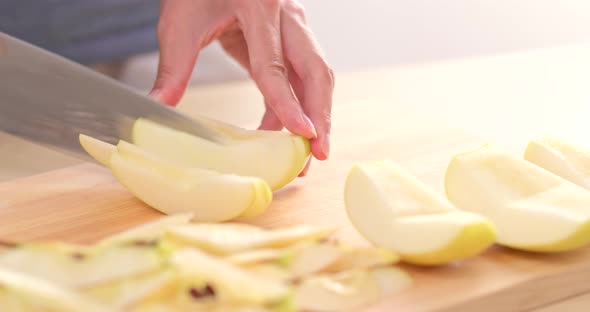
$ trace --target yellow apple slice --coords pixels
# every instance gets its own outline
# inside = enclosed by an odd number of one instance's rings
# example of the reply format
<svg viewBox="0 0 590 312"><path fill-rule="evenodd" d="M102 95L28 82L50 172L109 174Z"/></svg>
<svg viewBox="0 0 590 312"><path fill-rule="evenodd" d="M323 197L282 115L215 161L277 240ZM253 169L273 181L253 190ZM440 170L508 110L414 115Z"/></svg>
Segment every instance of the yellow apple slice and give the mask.
<svg viewBox="0 0 590 312"><path fill-rule="evenodd" d="M87 153L95 159L100 163L106 167L109 167L111 154L115 151L115 146L111 144L96 139L80 133L79 138L80 143Z"/></svg>
<svg viewBox="0 0 590 312"><path fill-rule="evenodd" d="M216 222L239 218L250 218L264 213L272 200L272 191L266 182L259 178L225 174L201 168L189 168L175 165L125 141L120 141L116 146L82 135L79 140L89 154L109 167L117 179L132 193L151 207L167 214L186 213L193 213L193 221ZM106 159L108 154L108 163Z"/></svg>
<svg viewBox="0 0 590 312"><path fill-rule="evenodd" d="M217 222L231 220L245 215L253 216L264 212L272 200L272 194L266 182L258 178L216 173L211 171L197 168L183 169L162 161L148 153L122 140L117 146L117 153L112 154L110 162L113 174L130 192L150 206L167 214L192 212L194 221L207 222Z"/></svg>
<svg viewBox="0 0 590 312"><path fill-rule="evenodd" d="M531 140L527 146L524 155L525 160L529 161L545 169L585 188L590 189L590 149L578 144L551 137L545 137L535 140Z"/></svg>
<svg viewBox="0 0 590 312"><path fill-rule="evenodd" d="M271 279L266 279L247 271L224 260L210 255L195 249L187 249L179 249L173 253L170 258L171 263L179 270L179 274L184 278L201 280L210 285L216 298L222 302L227 302L262 305L275 304L288 299L291 294L291 290L284 282Z"/></svg>
<svg viewBox="0 0 590 312"><path fill-rule="evenodd" d="M82 311L95 312L106 312L111 310L92 301L65 287L53 284L48 281L36 277L13 271L0 267L0 311L34 311L57 312L78 312Z"/></svg>
<svg viewBox="0 0 590 312"><path fill-rule="evenodd" d="M399 254L402 260L415 264L432 265L443 264L477 255L494 243L495 235L492 224L484 218L474 213L461 211L448 202L443 195L435 192L404 169L390 160L361 162L352 167L345 184L345 204L350 221L361 234L376 246L389 249Z"/></svg>
<svg viewBox="0 0 590 312"><path fill-rule="evenodd" d="M196 224L176 226L169 229L168 232L170 239L174 239L180 243L199 248L215 254L229 254L250 249L273 247L285 247L296 243L300 243L306 241L315 241L325 237L332 233L334 229L326 227L315 227L300 225L274 229L265 229L244 224L230 223L221 224L209 223Z"/></svg>
<svg viewBox="0 0 590 312"><path fill-rule="evenodd" d="M110 248L96 248L76 246L55 242L32 242L30 243L22 244L0 254L0 266L5 268L46 279L56 284L74 288L85 288L104 283L157 270L163 264L163 256L158 246L118 246Z"/></svg>
<svg viewBox="0 0 590 312"><path fill-rule="evenodd" d="M408 274L397 268L389 267L384 267L367 270L356 270L330 274L324 274L307 277L296 288L295 302L298 309L306 311L355 311L369 306L378 302L387 296L407 288L412 284L412 279Z"/></svg>
<svg viewBox="0 0 590 312"><path fill-rule="evenodd" d="M488 144L475 150L462 153L454 157L447 168L445 183L447 196L457 207L484 215L492 221L497 229L498 243L510 247L525 250L543 252L553 252L573 250L590 243L590 192L585 189L534 164L509 153L494 145Z"/></svg>
<svg viewBox="0 0 590 312"><path fill-rule="evenodd" d="M173 226L185 224L189 224L194 217L194 213L180 213L176 214L173 214L161 217L153 221L133 227L127 230L105 238L98 242L97 245L108 245L132 243L140 243L144 242L146 243L155 242L163 236L167 229Z"/></svg>
<svg viewBox="0 0 590 312"><path fill-rule="evenodd" d="M169 288L173 288L176 280L176 274L170 270L161 270L137 276L128 277L117 281L99 285L80 291L83 295L93 299L93 300L109 306L116 310L126 311L141 304L159 293L164 292Z"/></svg>
<svg viewBox="0 0 590 312"><path fill-rule="evenodd" d="M341 251L338 258L328 266L321 270L325 272L335 272L352 270L367 269L375 267L392 265L397 263L400 259L400 256L396 253L384 248L360 247L354 247L349 245L345 245L341 243L339 247Z"/></svg>
<svg viewBox="0 0 590 312"><path fill-rule="evenodd" d="M223 173L245 176L259 177L267 182L274 191L284 186L297 177L305 165L310 153L310 146L307 139L285 132L276 132L269 135L251 136L229 136L226 142L219 144L169 128L163 126L145 119L139 119L134 123L133 134L133 143L142 148L161 157L186 167L196 167L209 169Z"/></svg>

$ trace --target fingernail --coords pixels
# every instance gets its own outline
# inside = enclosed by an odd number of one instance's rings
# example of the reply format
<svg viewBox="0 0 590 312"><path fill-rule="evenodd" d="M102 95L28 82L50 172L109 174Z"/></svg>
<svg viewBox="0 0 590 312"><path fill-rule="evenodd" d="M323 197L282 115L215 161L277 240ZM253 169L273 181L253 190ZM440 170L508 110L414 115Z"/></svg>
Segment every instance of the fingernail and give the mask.
<svg viewBox="0 0 590 312"><path fill-rule="evenodd" d="M323 138L323 144L322 149L324 154L326 158L328 158L330 153L330 140L329 135L325 134Z"/></svg>
<svg viewBox="0 0 590 312"><path fill-rule="evenodd" d="M315 128L312 122L311 121L306 115L302 113L301 116L301 118L306 127L309 131L312 136L312 138L316 138L317 137L317 133Z"/></svg>

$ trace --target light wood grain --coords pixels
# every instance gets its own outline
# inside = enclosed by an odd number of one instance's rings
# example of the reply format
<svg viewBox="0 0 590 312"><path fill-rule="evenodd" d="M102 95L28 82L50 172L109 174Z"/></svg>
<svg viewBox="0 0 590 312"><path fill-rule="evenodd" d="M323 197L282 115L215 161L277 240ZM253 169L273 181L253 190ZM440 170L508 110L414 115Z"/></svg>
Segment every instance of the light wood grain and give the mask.
<svg viewBox="0 0 590 312"><path fill-rule="evenodd" d="M308 177L297 180L275 194L273 204L266 215L248 222L265 226L276 226L300 223L342 226L339 236L358 243L367 244L351 226L344 211L342 196L343 183L350 166L356 161L389 157L400 163L437 190L442 191L442 178L449 159L455 154L493 141L515 153L521 153L528 139L548 132L588 142L585 138L590 126L586 121L590 113L590 97L587 76L590 71L590 45L581 45L564 48L465 61L392 68L338 76L333 112L332 157L326 162L315 161ZM374 309L408 311L523 311L554 304L564 304L564 300L590 292L590 250L556 256L536 256L496 247L483 255L450 267L427 269L405 266L416 279L416 286L391 298ZM75 242L90 242L133 225L155 218L160 214L135 199L112 178L108 171L93 165L85 164L0 185L0 237L13 240L58 239ZM201 114L254 128L262 113L262 99L251 82L191 89L179 108L189 114ZM584 303L574 303L567 311L587 311ZM21 149L18 154L26 158L25 150ZM8 151L18 146L8 144Z"/></svg>

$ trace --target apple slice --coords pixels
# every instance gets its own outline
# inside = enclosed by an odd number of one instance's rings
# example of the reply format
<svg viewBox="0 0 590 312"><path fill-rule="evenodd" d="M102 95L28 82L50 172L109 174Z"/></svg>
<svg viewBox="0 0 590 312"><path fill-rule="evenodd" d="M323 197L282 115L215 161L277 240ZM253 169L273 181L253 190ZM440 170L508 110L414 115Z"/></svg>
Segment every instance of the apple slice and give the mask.
<svg viewBox="0 0 590 312"><path fill-rule="evenodd" d="M163 236L167 229L173 226L185 224L189 224L194 217L194 213L180 213L176 214L161 217L154 221L139 225L117 234L104 238L96 244L105 246L117 244L139 243L146 242L144 243L155 242Z"/></svg>
<svg viewBox="0 0 590 312"><path fill-rule="evenodd" d="M57 312L78 312L82 311L95 312L106 312L111 310L96 303L67 288L50 283L49 281L0 267L0 311L34 311Z"/></svg>
<svg viewBox="0 0 590 312"><path fill-rule="evenodd" d="M210 286L215 297L222 302L227 302L262 305L275 304L289 299L291 295L291 290L284 282L272 279L266 279L238 267L220 258L215 257L195 249L187 249L176 250L170 257L170 261L179 271L180 276L187 279L204 281Z"/></svg>
<svg viewBox="0 0 590 312"><path fill-rule="evenodd" d="M590 240L590 192L585 189L534 164L509 153L494 145L488 144L474 150L462 153L454 157L447 168L445 183L447 196L457 207L484 215L493 222L497 230L499 244L518 249L541 252L553 252L573 250L588 244Z"/></svg>
<svg viewBox="0 0 590 312"><path fill-rule="evenodd" d="M590 149L578 144L568 142L552 137L544 137L536 140L531 140L527 146L524 155L525 160L529 161L545 169L585 188L590 189Z"/></svg>
<svg viewBox="0 0 590 312"><path fill-rule="evenodd" d="M407 288L412 284L412 279L408 274L397 268L389 267L385 267L368 270L355 270L336 273L311 276L304 279L301 284L296 287L295 303L298 309L308 311L355 311L369 306L378 302L387 296Z"/></svg>
<svg viewBox="0 0 590 312"><path fill-rule="evenodd" d="M321 270L325 272L335 272L353 270L367 269L375 267L392 265L397 263L400 259L400 256L396 253L384 248L360 247L355 247L340 243L340 256L328 266Z"/></svg>
<svg viewBox="0 0 590 312"><path fill-rule="evenodd" d="M150 297L155 296L159 293L166 292L169 288L173 288L176 280L176 274L171 270L162 270L136 276L128 277L114 282L103 284L90 288L82 290L81 293L90 298L96 301L109 306L116 310L127 311L132 308L141 304L145 301L150 299Z"/></svg>
<svg viewBox="0 0 590 312"><path fill-rule="evenodd" d="M256 216L266 211L272 200L272 191L265 181L259 178L224 174L206 169L177 166L125 141L120 141L116 147L95 139L80 135L80 141L89 154L108 165L115 177L135 196L153 208L167 214L186 213L193 213L193 221L216 222L239 218L248 218ZM104 160L110 152L108 163Z"/></svg>
<svg viewBox="0 0 590 312"><path fill-rule="evenodd" d="M88 136L80 133L79 138L80 143L87 153L95 159L100 163L106 167L110 167L110 159L111 155L116 149L114 145L110 144Z"/></svg>
<svg viewBox="0 0 590 312"><path fill-rule="evenodd" d="M263 132L259 135L236 134L237 130L227 131L234 133L227 136L227 141L219 144L163 126L145 119L139 119L134 123L133 134L133 143L142 148L161 157L186 167L196 167L209 169L223 173L245 176L259 177L267 182L273 191L281 188L297 177L304 167L310 154L310 147L308 139L285 132Z"/></svg>
<svg viewBox="0 0 590 312"><path fill-rule="evenodd" d="M301 225L275 229L265 229L249 225L236 223L226 223L222 224L208 223L195 224L176 226L169 229L168 232L169 239L177 241L178 243L196 247L214 254L229 254L251 249L271 247L285 247L297 243L308 241L316 241L327 236L332 233L335 229L324 227L313 227Z"/></svg>
<svg viewBox="0 0 590 312"><path fill-rule="evenodd" d="M163 264L163 256L157 246L118 246L110 248L94 248L78 246L54 242L35 243L33 242L20 245L0 254L0 267L45 279L59 285L75 288L85 288L156 270Z"/></svg>
<svg viewBox="0 0 590 312"><path fill-rule="evenodd" d="M447 201L444 196L435 192L391 160L369 161L356 164L350 171L345 184L345 205L349 218L359 233L376 246L389 249L399 254L402 260L415 264L428 265L443 264L477 255L494 243L495 235L494 228L489 221L477 214L459 210Z"/></svg>

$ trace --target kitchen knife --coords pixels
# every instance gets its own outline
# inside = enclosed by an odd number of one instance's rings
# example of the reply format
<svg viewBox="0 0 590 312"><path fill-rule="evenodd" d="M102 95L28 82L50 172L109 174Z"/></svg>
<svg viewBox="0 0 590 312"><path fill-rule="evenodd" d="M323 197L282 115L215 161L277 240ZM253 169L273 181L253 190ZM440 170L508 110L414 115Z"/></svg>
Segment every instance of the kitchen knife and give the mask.
<svg viewBox="0 0 590 312"><path fill-rule="evenodd" d="M215 142L222 142L217 132L169 107L136 92L111 79L88 68L8 35L0 32L0 130L35 143L84 159L90 159L79 143L78 136L82 133L116 145L119 139L131 141L132 125L137 118L143 117L173 128L193 134Z"/></svg>

